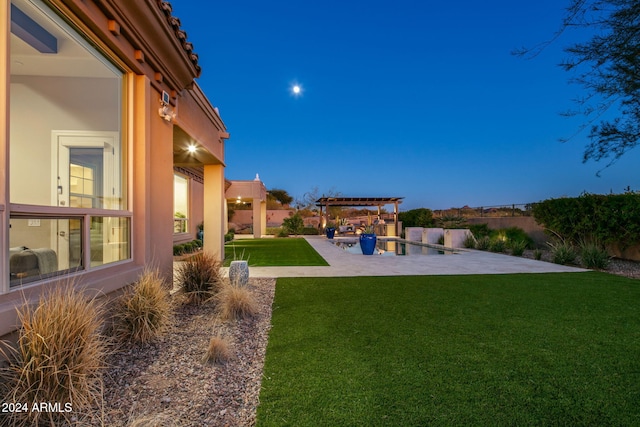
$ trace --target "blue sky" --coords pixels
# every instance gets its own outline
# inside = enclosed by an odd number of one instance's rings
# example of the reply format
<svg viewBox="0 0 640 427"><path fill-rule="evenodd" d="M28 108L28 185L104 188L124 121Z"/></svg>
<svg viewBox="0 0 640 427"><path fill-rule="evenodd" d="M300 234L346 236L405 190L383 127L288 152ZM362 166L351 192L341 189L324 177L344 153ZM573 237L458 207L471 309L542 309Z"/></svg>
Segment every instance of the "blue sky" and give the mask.
<svg viewBox="0 0 640 427"><path fill-rule="evenodd" d="M567 2L556 0L525 2L509 0L462 0L451 2L427 0L260 1L256 0L218 1L172 0L173 12L181 21L203 70L198 82L213 105L218 108L231 136L226 145L227 179L253 179L257 173L268 188L282 188L297 199L313 189L356 197L405 197L401 211L421 207L436 209L464 206L484 206L534 202L554 197L577 196L584 191L595 193L620 193L628 186L640 190L640 175L632 172L640 163L640 150L631 151L597 177L595 173L606 165L606 161L581 163L587 135L581 134L564 144L557 140L575 133L583 119L562 117L559 113L571 109L583 88L568 83L570 75L557 66L566 56L561 49L579 36L568 34L531 61L510 54L515 48L529 47L549 39L559 27ZM297 83L303 91L297 98L290 90Z"/></svg>

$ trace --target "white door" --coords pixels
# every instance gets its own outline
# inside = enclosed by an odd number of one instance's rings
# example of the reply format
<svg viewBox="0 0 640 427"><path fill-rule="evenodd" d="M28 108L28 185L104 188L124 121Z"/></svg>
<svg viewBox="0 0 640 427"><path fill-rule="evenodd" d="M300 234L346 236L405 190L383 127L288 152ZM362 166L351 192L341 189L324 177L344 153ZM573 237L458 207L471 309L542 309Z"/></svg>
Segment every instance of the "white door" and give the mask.
<svg viewBox="0 0 640 427"><path fill-rule="evenodd" d="M106 209L119 208L120 196L119 133L108 132L53 131L55 156L53 165L55 186L53 197L57 206L65 207ZM62 219L57 221L56 242L60 269L75 268L82 266L81 224L79 220ZM91 241L84 244L85 248L92 248L92 263L99 264L110 261L109 246L108 219L95 218L91 225Z"/></svg>

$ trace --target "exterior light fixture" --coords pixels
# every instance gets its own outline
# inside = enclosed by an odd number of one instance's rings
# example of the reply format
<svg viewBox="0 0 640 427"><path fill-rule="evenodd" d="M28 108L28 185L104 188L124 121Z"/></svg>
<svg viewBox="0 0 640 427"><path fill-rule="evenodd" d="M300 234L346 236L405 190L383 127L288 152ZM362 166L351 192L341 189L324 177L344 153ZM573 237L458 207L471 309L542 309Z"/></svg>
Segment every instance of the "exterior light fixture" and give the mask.
<svg viewBox="0 0 640 427"><path fill-rule="evenodd" d="M191 144L187 147L188 152L192 154L196 152L197 151L197 147L195 145Z"/></svg>
<svg viewBox="0 0 640 427"><path fill-rule="evenodd" d="M176 117L176 113L171 109L170 104L170 98L169 94L165 91L162 92L162 97L160 101L160 107L158 111L161 118L166 121L170 122Z"/></svg>

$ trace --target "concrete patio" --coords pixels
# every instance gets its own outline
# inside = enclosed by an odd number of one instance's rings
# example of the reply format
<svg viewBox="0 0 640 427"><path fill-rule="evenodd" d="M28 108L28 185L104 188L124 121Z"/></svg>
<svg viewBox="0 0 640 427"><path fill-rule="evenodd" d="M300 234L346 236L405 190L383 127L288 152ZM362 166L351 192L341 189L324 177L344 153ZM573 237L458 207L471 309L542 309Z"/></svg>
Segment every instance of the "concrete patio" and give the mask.
<svg viewBox="0 0 640 427"><path fill-rule="evenodd" d="M580 272L588 270L518 257L482 251L463 249L460 253L443 255L387 256L374 255L368 256L351 254L332 244L323 236L304 236L311 245L330 265L326 266L300 267L250 267L250 276L257 278L298 277L390 276L413 275L440 275L485 274L538 273L559 272Z"/></svg>

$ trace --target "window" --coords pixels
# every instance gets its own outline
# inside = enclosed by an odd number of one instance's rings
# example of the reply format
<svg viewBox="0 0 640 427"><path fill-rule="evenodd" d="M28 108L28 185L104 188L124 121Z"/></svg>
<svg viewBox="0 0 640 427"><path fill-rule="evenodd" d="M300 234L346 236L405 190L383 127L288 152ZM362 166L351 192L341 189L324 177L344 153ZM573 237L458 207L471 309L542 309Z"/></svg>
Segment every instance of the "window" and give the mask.
<svg viewBox="0 0 640 427"><path fill-rule="evenodd" d="M189 212L188 205L189 198L188 197L188 184L189 182L187 178L178 174L174 174L174 233L186 233L188 230L188 216Z"/></svg>
<svg viewBox="0 0 640 427"><path fill-rule="evenodd" d="M11 0L10 78L10 248L10 276L12 285L39 278L54 272L85 269L130 258L130 226L131 214L127 209L124 143L122 139L125 73L110 62L76 31L39 0Z"/></svg>

